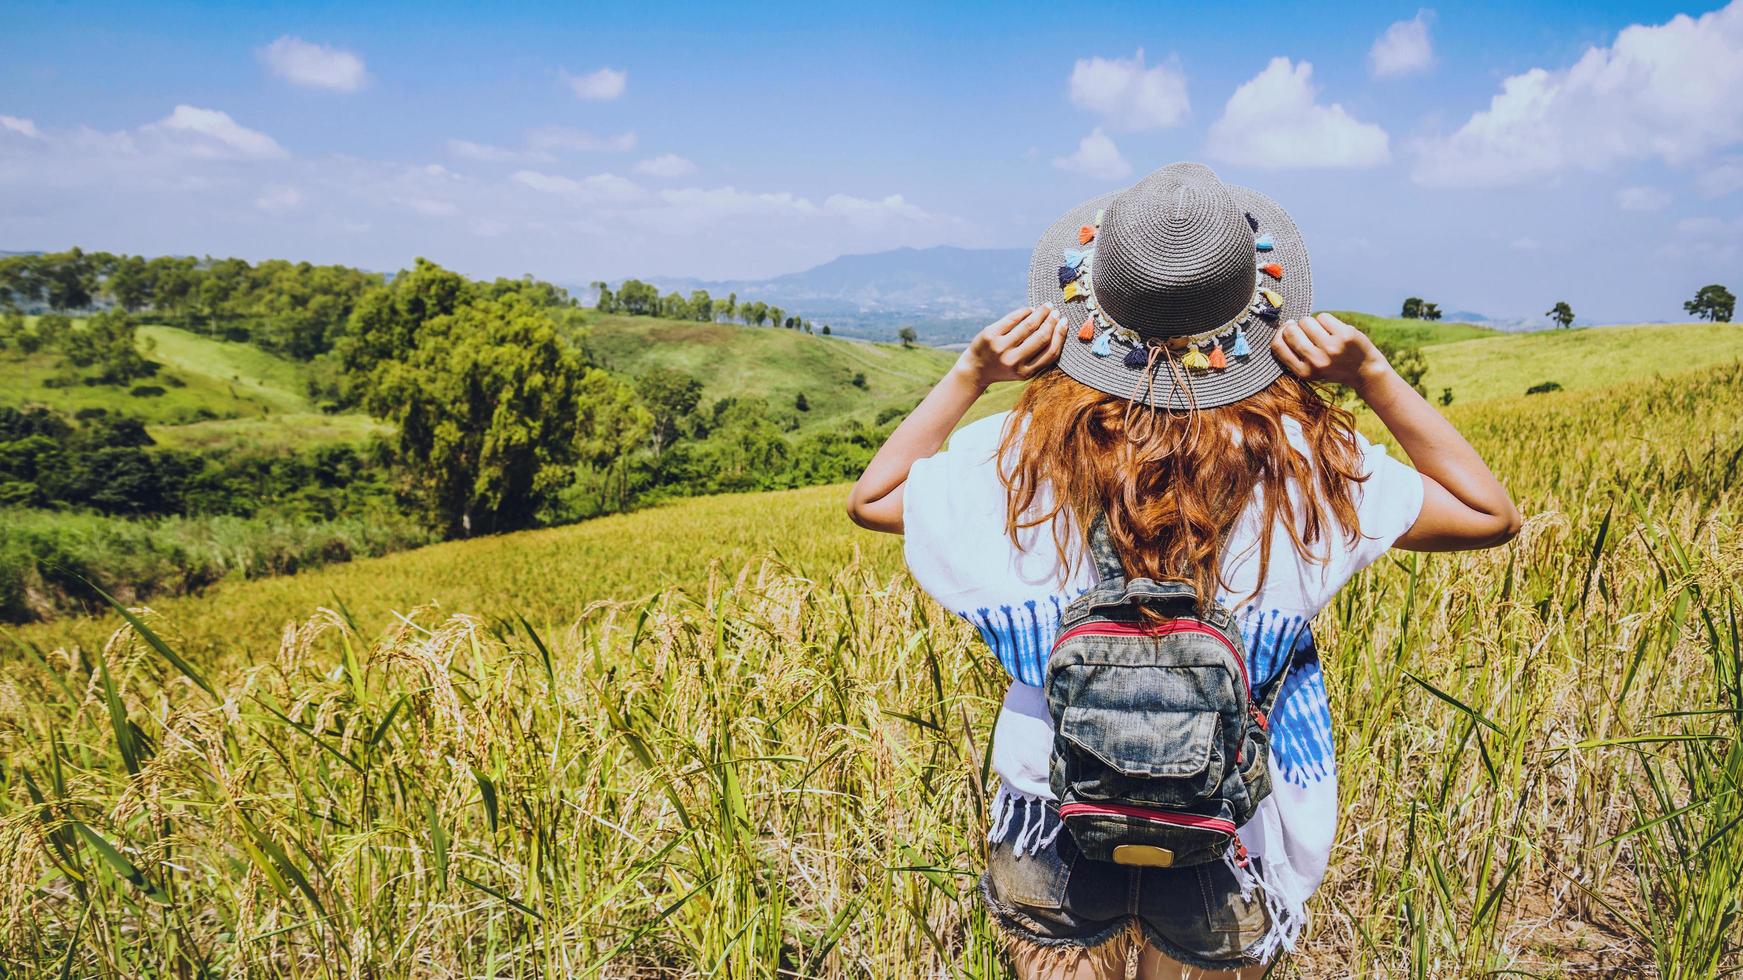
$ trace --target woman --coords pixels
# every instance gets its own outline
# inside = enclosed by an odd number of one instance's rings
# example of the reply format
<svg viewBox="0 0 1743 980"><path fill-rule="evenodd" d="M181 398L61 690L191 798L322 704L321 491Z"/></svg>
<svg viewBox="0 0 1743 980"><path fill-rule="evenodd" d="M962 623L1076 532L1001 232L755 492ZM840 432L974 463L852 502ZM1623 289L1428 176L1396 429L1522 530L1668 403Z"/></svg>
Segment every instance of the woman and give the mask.
<svg viewBox="0 0 1743 980"><path fill-rule="evenodd" d="M1305 904L1325 873L1337 814L1329 709L1309 622L1351 576L1393 547L1425 551L1490 548L1514 537L1521 520L1508 495L1468 443L1397 374L1365 335L1327 314L1312 316L1307 254L1295 224L1276 203L1193 164L1174 164L1125 191L1074 207L1044 234L1031 260L1030 303L981 330L949 373L882 446L850 494L849 515L861 526L904 535L908 566L926 592L974 624L1014 677L993 733L993 765L999 776L983 893L1022 977L1124 977L1129 958L1143 977L1257 976L1294 944L1305 922ZM1085 858L1061 828L1047 774L1054 732L1041 684L1062 608L1096 581L1082 543L1094 517L1102 514L1126 575L1186 581L1236 614L1254 692L1279 684L1270 723L1272 792L1238 833L1248 859L1178 868L1132 867ZM1350 414L1328 401L1312 382L1344 384L1363 399L1415 465L1405 466L1355 432ZM939 448L988 384L1030 378L1014 410L967 426Z"/></svg>

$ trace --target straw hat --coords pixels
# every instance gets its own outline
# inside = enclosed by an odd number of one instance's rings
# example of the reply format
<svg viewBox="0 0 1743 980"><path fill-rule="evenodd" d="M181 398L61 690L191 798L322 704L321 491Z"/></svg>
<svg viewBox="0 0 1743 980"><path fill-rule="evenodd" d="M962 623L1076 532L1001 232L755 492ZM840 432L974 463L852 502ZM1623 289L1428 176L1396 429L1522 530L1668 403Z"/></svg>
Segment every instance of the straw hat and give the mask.
<svg viewBox="0 0 1743 980"><path fill-rule="evenodd" d="M1275 201L1251 189L1223 183L1207 166L1178 162L1155 171L1132 187L1077 205L1046 230L1032 254L1029 281L1030 305L1050 303L1073 325L1058 365L1071 377L1091 387L1165 409L1208 408L1234 403L1265 388L1285 371L1270 351L1270 341L1280 323L1307 315L1313 301L1308 256L1295 223Z"/></svg>

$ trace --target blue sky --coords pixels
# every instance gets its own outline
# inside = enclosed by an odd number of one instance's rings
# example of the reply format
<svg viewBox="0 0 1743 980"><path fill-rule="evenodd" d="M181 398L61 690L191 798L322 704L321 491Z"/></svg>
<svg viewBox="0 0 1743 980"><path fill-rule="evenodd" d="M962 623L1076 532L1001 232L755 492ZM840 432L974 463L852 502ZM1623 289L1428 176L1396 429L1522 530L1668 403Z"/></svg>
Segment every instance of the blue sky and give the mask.
<svg viewBox="0 0 1743 980"><path fill-rule="evenodd" d="M56 248L297 258L392 270L421 254L475 275L535 275L573 284L628 275L767 276L894 245L1026 246L1063 209L1174 160L1201 160L1289 207L1309 240L1319 304L1387 311L1409 294L1497 316L1535 316L1560 298L1594 321L1681 318L1680 303L1707 281L1743 285L1743 0L1725 8L1648 4L1296 5L954 5L576 5L550 9L371 4L26 4L5 1L0 17L0 249Z"/></svg>

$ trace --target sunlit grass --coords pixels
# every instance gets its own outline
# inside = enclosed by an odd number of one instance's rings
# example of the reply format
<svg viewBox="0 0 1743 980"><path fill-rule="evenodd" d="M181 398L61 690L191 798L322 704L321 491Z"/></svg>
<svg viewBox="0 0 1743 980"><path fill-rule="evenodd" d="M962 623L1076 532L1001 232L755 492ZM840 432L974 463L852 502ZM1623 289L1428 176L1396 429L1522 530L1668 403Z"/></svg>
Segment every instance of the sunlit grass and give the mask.
<svg viewBox="0 0 1743 980"><path fill-rule="evenodd" d="M1005 680L972 631L917 593L899 568L898 541L848 529L838 488L697 500L552 531L440 546L164 605L106 645L58 648L49 628L24 630L0 681L0 952L20 973L560 976L1001 976L993 939L973 897L989 783L987 738ZM1526 532L1508 548L1484 553L1390 558L1355 580L1316 623L1336 722L1342 819L1330 876L1314 901L1315 926L1286 972L1310 976L1719 975L1739 964L1743 852L1743 667L1739 476L1743 474L1743 368L1732 366L1681 379L1451 408L1529 513Z"/></svg>

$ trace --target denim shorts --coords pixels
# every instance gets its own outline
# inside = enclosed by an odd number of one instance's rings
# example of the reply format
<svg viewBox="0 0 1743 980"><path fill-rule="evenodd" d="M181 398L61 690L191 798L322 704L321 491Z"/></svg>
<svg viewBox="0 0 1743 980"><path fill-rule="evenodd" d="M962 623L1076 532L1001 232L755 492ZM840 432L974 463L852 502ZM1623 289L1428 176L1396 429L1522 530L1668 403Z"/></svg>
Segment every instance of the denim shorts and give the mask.
<svg viewBox="0 0 1743 980"><path fill-rule="evenodd" d="M1043 946L1096 946L1114 940L1135 922L1146 939L1163 953L1187 965L1230 971L1260 962L1247 953L1265 937L1271 921L1259 894L1243 900L1232 872L1220 861L1181 868L1137 868L1082 857L1068 832L1058 831L1056 804L1049 802L1039 815L1046 823L1038 839L1053 838L1050 844L1019 854L1013 844L1025 829L1023 820L1015 820L990 842L988 870L982 879L982 891L992 917L1011 938Z"/></svg>

